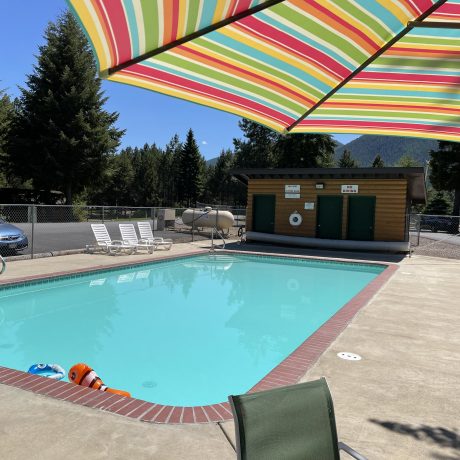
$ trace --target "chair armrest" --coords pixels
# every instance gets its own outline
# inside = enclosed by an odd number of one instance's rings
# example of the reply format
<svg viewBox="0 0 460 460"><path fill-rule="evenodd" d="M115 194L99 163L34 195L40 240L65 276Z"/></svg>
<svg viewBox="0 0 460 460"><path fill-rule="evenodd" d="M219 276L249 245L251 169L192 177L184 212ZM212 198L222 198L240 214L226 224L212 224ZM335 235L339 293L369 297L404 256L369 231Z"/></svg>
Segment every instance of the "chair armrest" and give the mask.
<svg viewBox="0 0 460 460"><path fill-rule="evenodd" d="M357 460L367 460L367 458L363 456L350 447L344 443L342 442L338 442L338 444L339 450L343 450L344 451Z"/></svg>
<svg viewBox="0 0 460 460"><path fill-rule="evenodd" d="M125 246L134 247L137 245L132 242L131 242L128 240L112 240L112 244L115 245Z"/></svg>
<svg viewBox="0 0 460 460"><path fill-rule="evenodd" d="M153 244L152 240L144 238L142 238L138 240L138 243L143 244L153 245Z"/></svg>

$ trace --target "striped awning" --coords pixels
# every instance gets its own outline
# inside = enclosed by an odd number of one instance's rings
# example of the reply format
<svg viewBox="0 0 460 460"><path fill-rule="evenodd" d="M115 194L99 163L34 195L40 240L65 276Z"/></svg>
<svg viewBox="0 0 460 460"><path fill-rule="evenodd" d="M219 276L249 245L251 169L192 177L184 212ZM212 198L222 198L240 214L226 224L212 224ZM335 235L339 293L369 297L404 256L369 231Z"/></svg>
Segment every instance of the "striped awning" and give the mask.
<svg viewBox="0 0 460 460"><path fill-rule="evenodd" d="M100 74L109 80L134 85L246 117L280 132L310 133L316 132L400 135L460 141L460 0L67 0L89 37L97 59Z"/></svg>

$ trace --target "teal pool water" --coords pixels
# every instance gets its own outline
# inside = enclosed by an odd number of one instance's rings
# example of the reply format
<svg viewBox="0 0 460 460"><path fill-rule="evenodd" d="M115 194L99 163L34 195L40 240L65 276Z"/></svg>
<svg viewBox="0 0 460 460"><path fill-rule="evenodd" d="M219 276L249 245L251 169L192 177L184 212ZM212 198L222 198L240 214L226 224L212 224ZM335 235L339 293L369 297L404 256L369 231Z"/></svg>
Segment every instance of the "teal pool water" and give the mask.
<svg viewBox="0 0 460 460"><path fill-rule="evenodd" d="M129 391L133 397L168 405L204 405L225 401L228 395L246 392L286 357L382 271L384 267L378 266L243 255L206 255L161 262L134 268L115 270L9 288L0 289L0 365L26 371L34 363L56 363L68 370L74 363L83 362L91 366L108 386Z"/></svg>

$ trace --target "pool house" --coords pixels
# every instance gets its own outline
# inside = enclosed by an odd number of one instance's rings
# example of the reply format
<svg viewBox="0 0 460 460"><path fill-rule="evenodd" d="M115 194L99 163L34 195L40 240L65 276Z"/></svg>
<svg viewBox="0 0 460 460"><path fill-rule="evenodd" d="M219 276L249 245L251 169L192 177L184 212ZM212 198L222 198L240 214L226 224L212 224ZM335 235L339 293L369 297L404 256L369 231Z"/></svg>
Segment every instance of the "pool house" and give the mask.
<svg viewBox="0 0 460 460"><path fill-rule="evenodd" d="M412 205L426 203L425 170L421 167L402 168L388 167L381 168L240 169L232 171L232 175L247 186L247 203L246 234L247 240L324 248L402 252L409 250L409 212Z"/></svg>

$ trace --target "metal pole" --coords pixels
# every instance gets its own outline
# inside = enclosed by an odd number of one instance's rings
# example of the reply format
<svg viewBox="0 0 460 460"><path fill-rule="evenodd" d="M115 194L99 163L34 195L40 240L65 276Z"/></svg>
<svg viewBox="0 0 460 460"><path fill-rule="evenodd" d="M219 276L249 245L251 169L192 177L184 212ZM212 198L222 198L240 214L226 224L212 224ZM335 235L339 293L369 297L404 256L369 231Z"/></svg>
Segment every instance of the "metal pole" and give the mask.
<svg viewBox="0 0 460 460"><path fill-rule="evenodd" d="M102 223L104 223L104 206L102 206Z"/></svg>
<svg viewBox="0 0 460 460"><path fill-rule="evenodd" d="M32 222L31 237L31 259L35 258L34 257L34 229L35 231L34 223L36 215L36 207L37 206L33 205L31 207L31 218Z"/></svg>
<svg viewBox="0 0 460 460"><path fill-rule="evenodd" d="M192 242L194 242L194 238L195 222L195 209L193 209L192 220Z"/></svg>
<svg viewBox="0 0 460 460"><path fill-rule="evenodd" d="M420 240L421 224L421 216L419 213L417 216L417 228L418 226L417 233L418 233L417 238L417 246L421 245L420 244Z"/></svg>

